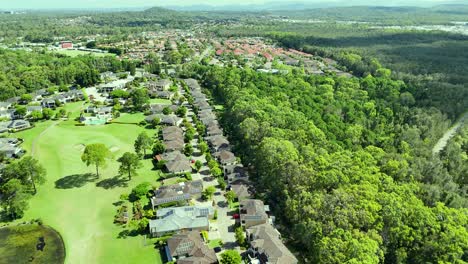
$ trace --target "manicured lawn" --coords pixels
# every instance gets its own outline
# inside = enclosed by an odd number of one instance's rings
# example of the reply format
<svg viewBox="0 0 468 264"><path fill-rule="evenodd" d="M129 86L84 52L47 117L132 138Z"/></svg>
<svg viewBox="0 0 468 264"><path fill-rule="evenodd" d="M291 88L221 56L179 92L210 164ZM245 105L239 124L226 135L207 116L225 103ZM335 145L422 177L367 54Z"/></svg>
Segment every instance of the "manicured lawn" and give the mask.
<svg viewBox="0 0 468 264"><path fill-rule="evenodd" d="M120 117L117 118L112 121L126 123L139 123L144 120L145 116L143 113L133 113L135 114L127 113L121 113Z"/></svg>
<svg viewBox="0 0 468 264"><path fill-rule="evenodd" d="M154 98L155 99L150 99L150 104L158 104L171 105L171 101L166 99Z"/></svg>
<svg viewBox="0 0 468 264"><path fill-rule="evenodd" d="M13 226L5 228L0 228L0 263L30 263L57 264L64 263L65 255L65 251L62 239L58 233L52 229L46 226L35 225L29 225Z"/></svg>
<svg viewBox="0 0 468 264"><path fill-rule="evenodd" d="M223 243L221 239L217 239L213 240L210 240L208 244L208 247L212 249L216 247L222 247L223 245Z"/></svg>
<svg viewBox="0 0 468 264"><path fill-rule="evenodd" d="M115 56L115 54L107 53L101 53L84 51L76 50L58 50L53 52L73 57L75 57L81 55L91 55L99 57L110 56Z"/></svg>
<svg viewBox="0 0 468 264"><path fill-rule="evenodd" d="M113 203L118 202L121 194L129 193L131 189L140 183L146 181L155 184L157 179L157 172L152 170L151 160L144 160L144 166L139 171L139 175L133 178L129 183L125 177L118 177L118 163L114 160L127 151L133 151L133 143L139 133L145 129L136 125L118 124L113 124L102 126L75 126L75 121L64 121L48 121L39 123L35 128L18 133L17 136L25 139L24 148L30 153L32 140L37 139L34 155L47 170L47 182L39 188L38 194L31 199L30 208L19 222L39 218L57 230L62 236L64 240L67 254L65 263L161 263L159 252L141 236L118 238L119 234L124 228L114 225L113 220L117 207ZM115 159L108 162L108 166L101 170L101 179L96 179L94 175L94 167L87 167L82 163L80 157L85 145L91 143L104 143L110 148L114 155ZM76 103L75 108L71 105L66 108L78 109L80 105ZM151 135L155 130L146 130Z"/></svg>

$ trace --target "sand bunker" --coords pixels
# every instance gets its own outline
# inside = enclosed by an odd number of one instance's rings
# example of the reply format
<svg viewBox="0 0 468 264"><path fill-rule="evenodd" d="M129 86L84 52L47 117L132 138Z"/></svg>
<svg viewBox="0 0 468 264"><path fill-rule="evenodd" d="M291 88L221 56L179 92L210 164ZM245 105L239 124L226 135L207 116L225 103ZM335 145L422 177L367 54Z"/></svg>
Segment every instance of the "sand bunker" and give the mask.
<svg viewBox="0 0 468 264"><path fill-rule="evenodd" d="M120 148L116 146L112 146L111 148L110 146L110 151L112 152L116 152L120 150Z"/></svg>

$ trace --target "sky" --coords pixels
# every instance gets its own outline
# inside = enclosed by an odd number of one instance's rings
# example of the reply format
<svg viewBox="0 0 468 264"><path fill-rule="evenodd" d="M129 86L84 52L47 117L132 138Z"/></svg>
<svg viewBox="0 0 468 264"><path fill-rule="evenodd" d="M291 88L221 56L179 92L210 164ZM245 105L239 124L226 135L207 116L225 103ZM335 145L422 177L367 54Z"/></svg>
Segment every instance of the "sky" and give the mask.
<svg viewBox="0 0 468 264"><path fill-rule="evenodd" d="M68 8L130 8L141 7L164 6L181 6L204 5L220 6L221 5L237 5L258 4L260 5L272 2L282 2L286 3L295 2L299 2L308 4L319 3L328 3L335 2L339 4L345 2L347 6L351 4L360 5L404 5L409 2L413 5L424 5L422 6L450 3L455 1L459 2L463 0L412 0L408 1L402 0L323 0L301 0L285 1L263 0L68 0L0 0L0 9L45 9Z"/></svg>

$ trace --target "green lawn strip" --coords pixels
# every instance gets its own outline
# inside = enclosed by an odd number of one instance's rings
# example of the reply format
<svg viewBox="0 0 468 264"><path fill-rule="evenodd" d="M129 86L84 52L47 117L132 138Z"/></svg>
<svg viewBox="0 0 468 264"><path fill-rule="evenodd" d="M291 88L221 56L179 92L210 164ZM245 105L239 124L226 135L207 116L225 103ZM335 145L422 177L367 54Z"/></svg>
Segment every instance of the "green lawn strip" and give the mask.
<svg viewBox="0 0 468 264"><path fill-rule="evenodd" d="M119 117L114 119L113 122L126 123L132 124L137 123L139 123L144 120L145 116L143 113L121 113Z"/></svg>
<svg viewBox="0 0 468 264"><path fill-rule="evenodd" d="M128 182L126 177L118 177L118 163L114 160L119 157L126 151L133 151L133 143L139 133L146 129L133 125L112 124L101 126L89 126L77 127L71 123L63 122L44 132L37 143L35 156L47 170L47 181L44 185L39 187L39 192L30 200L30 208L19 222L32 219L41 218L47 224L55 228L62 234L67 252L66 263L161 263L159 252L150 245L145 244L142 236L118 238L119 234L125 229L112 223L118 207L112 204L119 201L120 194L128 194L133 187L144 181L156 184L157 172L152 170L151 160L144 160L144 165L139 171L139 175ZM92 143L103 143L111 149L115 159L109 162L106 168L101 169L101 179L96 179L94 167L87 167L81 162L80 157L85 145ZM25 145L27 149L31 140L42 132L53 121L47 121L30 130L21 132L18 136L26 139ZM145 130L151 135L155 130Z"/></svg>
<svg viewBox="0 0 468 264"><path fill-rule="evenodd" d="M172 104L170 100L164 99L154 98L156 99L150 99L150 104L159 104L170 105Z"/></svg>
<svg viewBox="0 0 468 264"><path fill-rule="evenodd" d="M208 244L208 247L212 249L216 247L220 247L223 246L223 243L221 239L213 239L215 240L210 240Z"/></svg>
<svg viewBox="0 0 468 264"><path fill-rule="evenodd" d="M90 55L98 57L111 56L116 56L115 54L109 53L104 53L94 52L75 50L58 50L53 52L58 53L64 55L71 56L69 57L74 57L82 55Z"/></svg>
<svg viewBox="0 0 468 264"><path fill-rule="evenodd" d="M29 225L12 226L4 228L0 228L0 263L41 263L60 264L64 262L65 256L65 251L62 239L59 234L50 227L33 224Z"/></svg>

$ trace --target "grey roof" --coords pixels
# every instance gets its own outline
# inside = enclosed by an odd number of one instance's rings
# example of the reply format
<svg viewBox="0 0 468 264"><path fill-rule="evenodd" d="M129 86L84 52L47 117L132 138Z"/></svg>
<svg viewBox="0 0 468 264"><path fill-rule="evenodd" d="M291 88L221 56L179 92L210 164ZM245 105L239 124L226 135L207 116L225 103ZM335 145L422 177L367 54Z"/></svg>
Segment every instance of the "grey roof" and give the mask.
<svg viewBox="0 0 468 264"><path fill-rule="evenodd" d="M213 214L214 210L213 207L209 206L204 207L200 206L188 206L186 207L175 207L161 209L156 212L158 219L150 221L149 226L152 233L159 233L172 232L185 229L195 229L200 228L209 227L209 216Z"/></svg>
<svg viewBox="0 0 468 264"><path fill-rule="evenodd" d="M188 85L190 89L194 90L199 89L201 88L197 80L193 79L186 79L184 80L187 85Z"/></svg>
<svg viewBox="0 0 468 264"><path fill-rule="evenodd" d="M240 202L240 208L241 220L245 220L246 221L250 220L257 221L263 221L267 222L268 220L268 216L265 210L265 206L263 202L263 201L255 199L248 199Z"/></svg>
<svg viewBox="0 0 468 264"><path fill-rule="evenodd" d="M186 261L182 263L207 263L205 264L217 263L217 258L215 253L213 249L208 248L205 244L201 236L199 231L189 231L181 234L177 234L173 236L167 240L167 248L171 257L175 257L184 256L188 255L188 258L179 259L178 263L181 263L181 259L182 260Z"/></svg>
<svg viewBox="0 0 468 264"><path fill-rule="evenodd" d="M280 234L274 227L269 224L263 224L257 226L251 227L247 229L247 234L253 238L250 241L252 248L257 249L258 253L259 253L257 257L264 263L281 264L295 264L299 262L296 258L283 243L280 238Z"/></svg>
<svg viewBox="0 0 468 264"><path fill-rule="evenodd" d="M165 145L166 151L173 151L178 150L180 151L184 149L185 145L183 139L173 139L175 140L164 141L163 144ZM183 169L183 171L187 171L188 169L188 167L184 165L168 164L166 162L166 168L167 168L169 172L173 172L180 171L177 169ZM177 163L184 164L184 162L183 162L179 162Z"/></svg>
<svg viewBox="0 0 468 264"><path fill-rule="evenodd" d="M213 155L223 164L226 164L236 162L237 160L235 155L231 152L226 150L221 150L223 151L217 152Z"/></svg>
<svg viewBox="0 0 468 264"><path fill-rule="evenodd" d="M11 106L13 104L10 102L0 102L0 108L7 108Z"/></svg>
<svg viewBox="0 0 468 264"><path fill-rule="evenodd" d="M180 153L173 157L173 159L169 160L165 163L166 170L170 173L176 173L191 172L192 168L190 162L185 155L184 155ZM165 144L168 144L176 141L172 141L167 143Z"/></svg>
<svg viewBox="0 0 468 264"><path fill-rule="evenodd" d="M27 106L27 111L32 111L30 112L35 111L42 111L43 107L41 106Z"/></svg>
<svg viewBox="0 0 468 264"><path fill-rule="evenodd" d="M183 131L180 127L174 126L167 126L169 127L164 127L162 131L163 137L166 135L176 133L181 133L182 135Z"/></svg>
<svg viewBox="0 0 468 264"><path fill-rule="evenodd" d="M154 207L155 206L175 201L189 200L193 196L200 195L203 189L203 184L201 180L197 180L199 181L184 182L172 185L164 186L160 187L158 190L154 191L154 197L152 197L151 201Z"/></svg>
<svg viewBox="0 0 468 264"><path fill-rule="evenodd" d="M218 136L207 137L207 140L210 145L211 146L219 150L222 149L228 149L229 147L229 141L223 136L218 135Z"/></svg>
<svg viewBox="0 0 468 264"><path fill-rule="evenodd" d="M245 184L240 183L238 184L233 184L230 186L231 190L235 193L237 197L240 201L246 198L250 198L251 196L249 189L249 186Z"/></svg>
<svg viewBox="0 0 468 264"><path fill-rule="evenodd" d="M20 119L18 120L13 120L8 127L11 128L26 127L30 127L30 125L29 121Z"/></svg>
<svg viewBox="0 0 468 264"><path fill-rule="evenodd" d="M161 114L163 112L164 108L168 107L172 112L176 111L178 107L174 105L155 104L154 104L150 106L150 111L154 114Z"/></svg>

